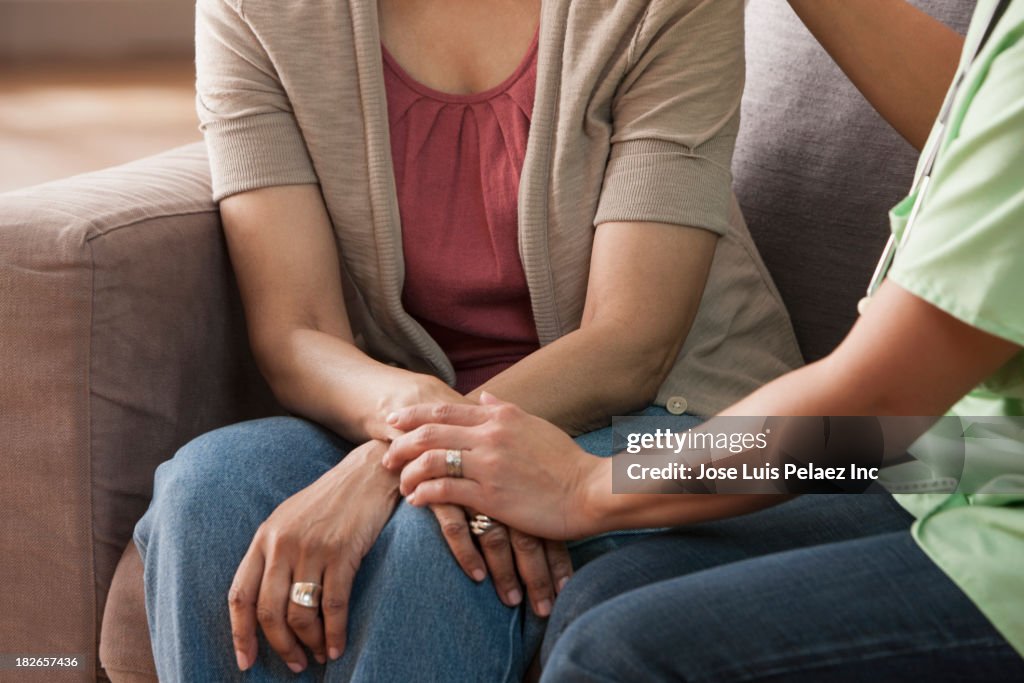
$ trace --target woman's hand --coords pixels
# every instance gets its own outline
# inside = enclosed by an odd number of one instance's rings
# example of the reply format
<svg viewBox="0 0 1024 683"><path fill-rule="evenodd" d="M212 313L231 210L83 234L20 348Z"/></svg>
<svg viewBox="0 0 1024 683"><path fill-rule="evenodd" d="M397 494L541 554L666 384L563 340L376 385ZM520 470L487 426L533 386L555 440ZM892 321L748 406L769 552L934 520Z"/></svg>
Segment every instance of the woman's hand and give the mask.
<svg viewBox="0 0 1024 683"><path fill-rule="evenodd" d="M389 441L405 433L386 421L387 416L403 408L426 403L472 403L437 377L396 368L387 367L385 372L380 373L374 377L375 386L379 397L374 407L368 411L362 427L370 438Z"/></svg>
<svg viewBox="0 0 1024 683"><path fill-rule="evenodd" d="M483 581L489 570L499 599L510 608L519 605L523 597L521 578L535 613L542 617L548 617L556 593L572 574L571 561L564 544L541 539L501 526L480 537L478 546L472 538L467 521L467 510L458 505L438 503L430 506L439 524L442 534L462 570L475 581ZM385 393L389 398L387 403L380 406L377 414L381 416L392 414L395 409L426 403L465 403L469 406L468 400L436 378L426 375L414 375L416 381L409 382L409 373L403 372L403 382L396 382L394 389ZM368 425L368 430L383 439L396 438L404 433L398 425L381 419L379 423Z"/></svg>
<svg viewBox="0 0 1024 683"><path fill-rule="evenodd" d="M411 505L453 503L477 510L527 533L544 538L564 540L589 536L597 527L590 504L590 492L599 485L601 460L584 452L561 429L510 404L502 402L485 393L479 406L447 404L417 406L399 411L390 417L390 424L408 433L393 441L384 459L385 467L396 470L402 469L401 490ZM446 478L445 452L449 449L462 449L463 479Z"/></svg>
<svg viewBox="0 0 1024 683"><path fill-rule="evenodd" d="M490 570L493 584L500 600L509 607L518 606L523 600L523 583L533 611L542 618L549 616L556 593L560 592L572 574L571 560L565 544L559 541L550 541L527 534L498 523L477 538L478 543L474 542L467 519L473 513L458 505L432 504L431 508L438 520L444 537L462 570L475 581L482 581Z"/></svg>
<svg viewBox="0 0 1024 683"><path fill-rule="evenodd" d="M304 670L308 664L302 645L309 647L320 662L339 657L344 650L350 592L357 569L391 515L398 498L396 477L378 464L388 445L373 440L353 450L343 461L305 489L283 502L260 527L236 572L228 598L234 646L239 669L247 670L257 657L257 622L271 646L294 672ZM292 582L312 582L322 585L321 609L304 607L289 601Z"/></svg>

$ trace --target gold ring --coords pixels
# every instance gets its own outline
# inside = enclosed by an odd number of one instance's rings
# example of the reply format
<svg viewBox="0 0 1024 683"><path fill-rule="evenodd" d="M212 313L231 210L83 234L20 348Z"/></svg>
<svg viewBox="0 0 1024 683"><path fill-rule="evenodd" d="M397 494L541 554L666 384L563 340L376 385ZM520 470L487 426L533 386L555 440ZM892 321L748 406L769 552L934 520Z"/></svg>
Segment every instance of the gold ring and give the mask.
<svg viewBox="0 0 1024 683"><path fill-rule="evenodd" d="M445 454L446 472L448 477L459 478L463 478L462 459L462 451L457 449L448 449Z"/></svg>

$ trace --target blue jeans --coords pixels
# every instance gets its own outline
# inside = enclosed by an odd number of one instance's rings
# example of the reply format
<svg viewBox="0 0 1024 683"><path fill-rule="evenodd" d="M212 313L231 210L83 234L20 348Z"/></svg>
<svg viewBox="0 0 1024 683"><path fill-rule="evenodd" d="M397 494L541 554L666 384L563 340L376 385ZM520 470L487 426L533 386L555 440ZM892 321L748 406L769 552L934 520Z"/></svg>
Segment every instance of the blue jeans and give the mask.
<svg viewBox="0 0 1024 683"><path fill-rule="evenodd" d="M304 680L396 682L414 681L518 682L540 643L545 624L526 607L508 608L499 601L489 579L480 585L466 577L453 558L431 512L400 503L358 571L351 596L347 650L339 660L322 667L309 657L310 668L296 677L261 638L259 659L243 676L235 665L226 597L233 576L258 527L281 502L312 483L340 461L353 446L326 430L299 418L280 417L228 426L195 439L157 469L152 504L135 529L135 542L143 558L147 613L156 667L161 681ZM578 564L637 537L622 533L573 545L573 560ZM577 441L586 450L606 457L611 451L611 428L581 436ZM650 408L644 414L665 415L664 409Z"/></svg>
<svg viewBox="0 0 1024 683"><path fill-rule="evenodd" d="M809 495L757 514L650 536L610 553L583 568L558 598L543 646L544 682L683 681L689 682L776 681L788 683L921 681L1024 681L1024 662L969 600L921 551L908 532L913 519L887 495Z"/></svg>

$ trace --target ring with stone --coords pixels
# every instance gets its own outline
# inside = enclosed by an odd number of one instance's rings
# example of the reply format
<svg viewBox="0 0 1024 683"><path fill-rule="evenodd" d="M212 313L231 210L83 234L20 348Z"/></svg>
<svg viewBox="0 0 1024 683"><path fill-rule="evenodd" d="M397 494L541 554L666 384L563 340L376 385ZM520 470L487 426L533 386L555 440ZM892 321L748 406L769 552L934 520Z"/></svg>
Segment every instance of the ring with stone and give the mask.
<svg viewBox="0 0 1024 683"><path fill-rule="evenodd" d="M472 516L469 523L472 533L477 536L481 536L494 528L497 523L488 516L483 514L477 513Z"/></svg>

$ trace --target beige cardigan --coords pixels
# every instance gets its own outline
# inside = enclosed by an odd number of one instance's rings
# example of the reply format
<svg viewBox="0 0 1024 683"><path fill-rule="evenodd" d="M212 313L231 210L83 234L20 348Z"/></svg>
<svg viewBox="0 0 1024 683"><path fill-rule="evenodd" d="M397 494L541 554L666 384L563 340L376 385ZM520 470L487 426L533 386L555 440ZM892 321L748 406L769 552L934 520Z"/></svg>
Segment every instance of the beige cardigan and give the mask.
<svg viewBox="0 0 1024 683"><path fill-rule="evenodd" d="M659 391L658 402L708 416L802 362L782 302L754 248L731 191L730 162L738 126L744 72L742 0L543 0L535 102L519 197L519 245L540 343L547 344L580 326L595 224L612 221L654 221L706 229L721 235L699 313L671 373ZM403 267L401 232L392 167L375 0L199 0L197 8L197 105L210 154L215 198L266 186L319 182L336 234L349 313L360 345L376 357L454 382L454 371L442 349L402 307Z"/></svg>

